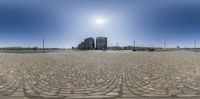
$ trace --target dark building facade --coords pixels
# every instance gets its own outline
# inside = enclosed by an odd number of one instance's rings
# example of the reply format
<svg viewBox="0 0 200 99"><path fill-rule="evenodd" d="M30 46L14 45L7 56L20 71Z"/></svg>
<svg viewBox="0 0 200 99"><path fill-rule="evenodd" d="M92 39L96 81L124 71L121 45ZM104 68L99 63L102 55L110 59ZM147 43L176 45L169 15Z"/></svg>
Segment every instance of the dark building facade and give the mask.
<svg viewBox="0 0 200 99"><path fill-rule="evenodd" d="M99 50L106 50L107 48L107 38L105 37L97 37L96 40L96 49Z"/></svg>
<svg viewBox="0 0 200 99"><path fill-rule="evenodd" d="M95 48L95 45L94 40L91 36L90 38L86 38L84 41L85 45L85 49L87 50L91 50Z"/></svg>
<svg viewBox="0 0 200 99"><path fill-rule="evenodd" d="M95 49L95 40L91 37L84 39L84 42L81 42L78 46L77 48L83 50L91 50ZM96 50L106 50L107 48L107 38L105 37L97 37L96 40Z"/></svg>
<svg viewBox="0 0 200 99"><path fill-rule="evenodd" d="M85 42L80 42L82 43L78 45L78 49L85 50Z"/></svg>

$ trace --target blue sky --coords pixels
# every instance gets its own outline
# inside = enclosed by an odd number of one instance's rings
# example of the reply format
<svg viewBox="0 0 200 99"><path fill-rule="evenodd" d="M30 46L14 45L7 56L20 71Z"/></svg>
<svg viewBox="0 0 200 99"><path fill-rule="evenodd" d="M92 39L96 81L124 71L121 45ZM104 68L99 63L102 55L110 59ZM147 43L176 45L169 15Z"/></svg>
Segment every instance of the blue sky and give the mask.
<svg viewBox="0 0 200 99"><path fill-rule="evenodd" d="M200 2L197 0L127 0L14 0L0 0L0 47L13 46L21 46L26 47L31 46L35 46L42 47L42 38L45 37L46 47L64 47L69 48L78 45L84 38L89 37L105 36L108 37L108 46L114 45L117 43L122 46L125 45L133 45L134 40L136 41L136 45L141 46L141 45L148 46L163 46L165 41L167 42L167 46L172 47L179 45L182 47L192 47L194 40L197 40L197 46L199 46L200 40ZM104 20L105 23L100 26L95 21L100 18Z"/></svg>

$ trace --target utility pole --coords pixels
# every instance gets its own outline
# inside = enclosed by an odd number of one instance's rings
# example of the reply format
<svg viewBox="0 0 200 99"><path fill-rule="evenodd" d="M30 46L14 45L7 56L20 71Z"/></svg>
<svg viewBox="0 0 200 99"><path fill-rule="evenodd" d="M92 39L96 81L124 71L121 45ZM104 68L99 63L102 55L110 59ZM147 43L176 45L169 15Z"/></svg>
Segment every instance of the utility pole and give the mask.
<svg viewBox="0 0 200 99"><path fill-rule="evenodd" d="M45 39L43 37L43 50L45 46L44 44L45 42L44 41Z"/></svg>
<svg viewBox="0 0 200 99"><path fill-rule="evenodd" d="M119 45L117 41L116 44L117 48Z"/></svg>
<svg viewBox="0 0 200 99"><path fill-rule="evenodd" d="M135 39L134 41L134 49L135 47Z"/></svg>
<svg viewBox="0 0 200 99"><path fill-rule="evenodd" d="M117 41L116 44L116 50L119 50L119 45Z"/></svg>
<svg viewBox="0 0 200 99"><path fill-rule="evenodd" d="M166 40L164 43L164 49L166 49Z"/></svg>
<svg viewBox="0 0 200 99"><path fill-rule="evenodd" d="M63 50L65 50L65 46L63 44Z"/></svg>
<svg viewBox="0 0 200 99"><path fill-rule="evenodd" d="M196 48L196 39L194 42L194 48Z"/></svg>

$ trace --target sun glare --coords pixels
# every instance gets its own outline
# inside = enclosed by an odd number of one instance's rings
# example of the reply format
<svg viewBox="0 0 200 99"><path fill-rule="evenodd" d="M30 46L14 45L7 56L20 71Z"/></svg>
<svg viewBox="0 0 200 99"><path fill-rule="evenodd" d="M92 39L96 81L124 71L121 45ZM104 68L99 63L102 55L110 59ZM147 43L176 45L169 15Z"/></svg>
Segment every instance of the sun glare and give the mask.
<svg viewBox="0 0 200 99"><path fill-rule="evenodd" d="M105 22L105 20L101 18L97 18L99 19L96 19L96 23L99 25L103 25Z"/></svg>

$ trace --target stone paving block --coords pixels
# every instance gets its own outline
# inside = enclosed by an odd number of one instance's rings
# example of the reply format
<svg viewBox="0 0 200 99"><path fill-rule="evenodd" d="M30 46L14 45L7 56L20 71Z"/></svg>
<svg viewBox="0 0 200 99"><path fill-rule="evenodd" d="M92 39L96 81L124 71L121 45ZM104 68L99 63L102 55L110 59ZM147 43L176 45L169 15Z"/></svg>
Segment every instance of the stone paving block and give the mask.
<svg viewBox="0 0 200 99"><path fill-rule="evenodd" d="M116 92L110 92L105 95L112 96L118 96L120 94Z"/></svg>
<svg viewBox="0 0 200 99"><path fill-rule="evenodd" d="M93 96L78 96L68 97L65 99L107 99L112 98L112 96L100 95L97 95Z"/></svg>
<svg viewBox="0 0 200 99"><path fill-rule="evenodd" d="M17 91L15 92L10 96L22 96L20 97L25 96L24 92L22 91Z"/></svg>
<svg viewBox="0 0 200 99"><path fill-rule="evenodd" d="M138 97L140 96L134 95L131 93L125 93L124 95L123 93L121 97L124 98L131 98Z"/></svg>

